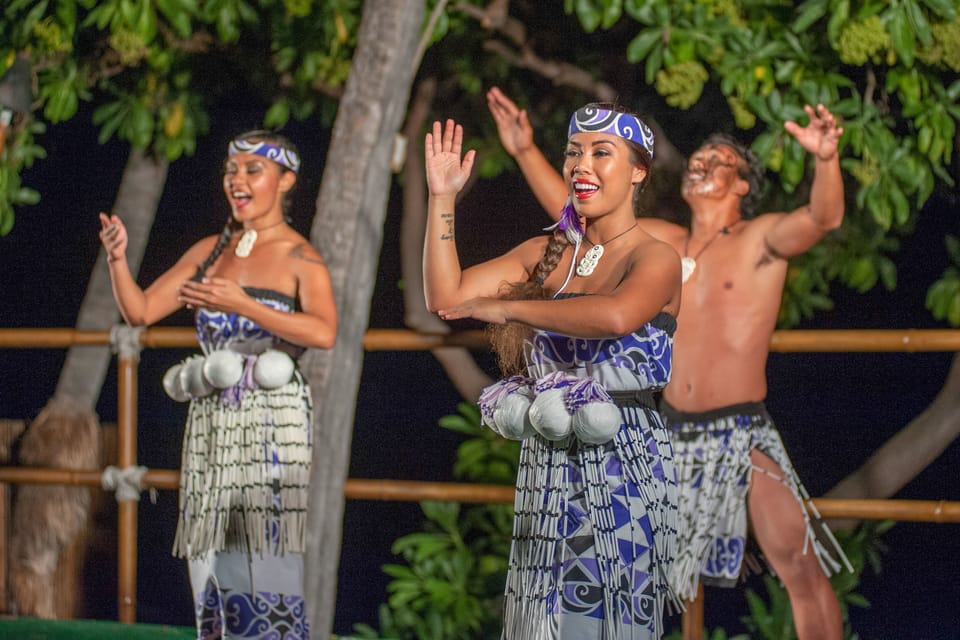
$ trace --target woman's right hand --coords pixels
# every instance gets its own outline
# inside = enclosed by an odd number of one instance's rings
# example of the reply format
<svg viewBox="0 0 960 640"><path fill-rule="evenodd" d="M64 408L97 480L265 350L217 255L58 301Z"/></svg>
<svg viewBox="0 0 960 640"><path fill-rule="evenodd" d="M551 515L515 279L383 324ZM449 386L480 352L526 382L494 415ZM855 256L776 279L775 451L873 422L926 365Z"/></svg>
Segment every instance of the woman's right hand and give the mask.
<svg viewBox="0 0 960 640"><path fill-rule="evenodd" d="M462 189L471 172L475 156L475 150L470 150L461 158L463 134L462 126L448 119L443 130L439 121L434 122L432 132L425 135L425 164L428 187L431 196L454 196Z"/></svg>
<svg viewBox="0 0 960 640"><path fill-rule="evenodd" d="M125 226L117 215L108 216L102 212L99 215L101 226L99 236L107 254L108 263L112 263L126 258L125 252L127 247L128 239L127 232Z"/></svg>
<svg viewBox="0 0 960 640"><path fill-rule="evenodd" d="M492 87L487 94L488 107L495 121L501 143L507 153L512 157L516 157L519 153L529 150L533 145L534 132L528 118L526 110L522 110L497 87Z"/></svg>

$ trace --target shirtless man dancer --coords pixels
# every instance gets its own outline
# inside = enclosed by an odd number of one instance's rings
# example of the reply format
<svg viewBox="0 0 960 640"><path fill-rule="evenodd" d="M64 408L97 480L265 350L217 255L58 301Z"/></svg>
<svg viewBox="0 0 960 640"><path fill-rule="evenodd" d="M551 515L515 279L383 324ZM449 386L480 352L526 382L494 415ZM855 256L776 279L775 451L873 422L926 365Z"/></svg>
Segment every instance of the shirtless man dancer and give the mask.
<svg viewBox="0 0 960 640"><path fill-rule="evenodd" d="M764 170L751 150L727 135L712 135L690 158L682 183L682 195L692 211L690 229L656 218L640 218L642 229L671 245L682 256L684 283L673 354L673 377L663 393L662 411L672 433L681 490L679 550L671 586L686 600L696 598L699 581L712 585L733 586L740 576L745 547L748 513L750 528L765 557L789 593L798 639L839 640L842 636L841 609L826 575L848 562L828 530L809 515L802 502L807 496L763 403L767 393L766 362L779 308L789 259L808 250L843 221L844 193L837 148L842 131L829 109L805 107L810 121L805 127L787 121L785 128L814 158L814 174L809 203L793 211L756 215ZM486 96L504 148L515 159L538 201L555 218L565 205L566 191L559 175L533 142L533 131L526 114L496 87Z"/></svg>

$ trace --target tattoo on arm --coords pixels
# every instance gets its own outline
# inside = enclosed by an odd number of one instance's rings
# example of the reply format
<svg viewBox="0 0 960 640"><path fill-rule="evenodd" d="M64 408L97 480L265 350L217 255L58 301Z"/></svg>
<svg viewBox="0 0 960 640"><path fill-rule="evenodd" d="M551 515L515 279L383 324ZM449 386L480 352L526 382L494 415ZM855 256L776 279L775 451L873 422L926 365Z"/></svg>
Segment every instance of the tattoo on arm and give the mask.
<svg viewBox="0 0 960 640"><path fill-rule="evenodd" d="M313 252L308 253L308 245L304 244L299 244L290 251L289 256L295 259L298 259L315 264L326 266L325 261L318 255L311 253Z"/></svg>
<svg viewBox="0 0 960 640"><path fill-rule="evenodd" d="M441 233L440 240L454 240L454 213L445 213L445 214L441 214L441 218L445 221L447 225L447 229L446 233Z"/></svg>

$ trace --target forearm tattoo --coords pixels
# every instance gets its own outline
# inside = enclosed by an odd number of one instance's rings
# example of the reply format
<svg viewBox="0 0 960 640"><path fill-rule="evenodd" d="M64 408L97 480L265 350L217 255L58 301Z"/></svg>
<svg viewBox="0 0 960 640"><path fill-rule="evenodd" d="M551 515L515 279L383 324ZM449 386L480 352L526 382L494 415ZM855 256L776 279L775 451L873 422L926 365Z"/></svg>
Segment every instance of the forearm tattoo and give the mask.
<svg viewBox="0 0 960 640"><path fill-rule="evenodd" d="M315 264L326 266L324 260L318 255L311 252L308 253L308 245L304 244L299 244L290 251L289 256L295 259L298 259Z"/></svg>
<svg viewBox="0 0 960 640"><path fill-rule="evenodd" d="M454 240L454 213L446 213L441 215L441 219L445 222L447 226L447 230L445 233L441 233L440 240Z"/></svg>

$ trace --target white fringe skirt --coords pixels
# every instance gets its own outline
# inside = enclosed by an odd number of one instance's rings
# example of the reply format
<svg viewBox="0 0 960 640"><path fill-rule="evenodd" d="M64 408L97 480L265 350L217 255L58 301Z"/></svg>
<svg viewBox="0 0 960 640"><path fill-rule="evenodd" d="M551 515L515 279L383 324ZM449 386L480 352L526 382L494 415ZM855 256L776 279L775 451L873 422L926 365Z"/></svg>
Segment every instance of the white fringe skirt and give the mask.
<svg viewBox="0 0 960 640"><path fill-rule="evenodd" d="M245 389L237 401L228 401L217 394L191 401L182 450L179 521L173 552L178 557L197 557L209 551L236 551L261 554L301 553L305 550L306 515L312 451L311 432L311 401L309 388L298 371L291 382L276 389Z"/></svg>
<svg viewBox="0 0 960 640"><path fill-rule="evenodd" d="M697 414L681 412L662 402L661 411L670 429L680 487L679 554L673 568L671 586L683 600L694 600L700 582L713 586L732 587L739 581L745 560L751 559L746 549L748 524L746 498L752 472L765 472L753 467L750 456L752 450L757 449L772 459L782 471L782 477L777 478L794 496L806 522L805 552L812 548L827 576L841 569L841 562L852 572L848 560L834 537L815 511L786 451L779 434L762 403L744 403Z"/></svg>

